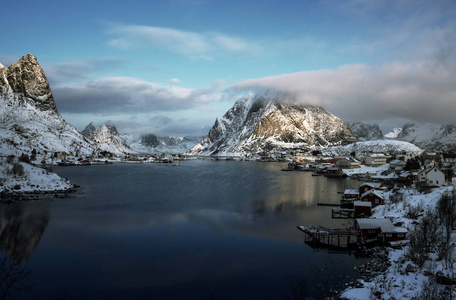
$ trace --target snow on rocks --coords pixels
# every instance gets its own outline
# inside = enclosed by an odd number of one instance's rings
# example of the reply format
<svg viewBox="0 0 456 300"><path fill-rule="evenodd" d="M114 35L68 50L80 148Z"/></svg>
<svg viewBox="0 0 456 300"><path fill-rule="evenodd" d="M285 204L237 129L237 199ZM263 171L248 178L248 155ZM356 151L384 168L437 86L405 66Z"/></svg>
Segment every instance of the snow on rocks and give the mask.
<svg viewBox="0 0 456 300"><path fill-rule="evenodd" d="M443 293L447 287L434 283L437 282L449 282L453 283L451 276L447 276L448 270L445 266L442 260L439 261L436 253L429 253L426 261L423 267L419 268L408 258L407 253L410 247L406 246L402 249L398 249L386 248L387 251L386 262L381 263L378 258L374 258L373 261L360 268L361 273L366 276L357 287L349 288L342 293L341 299L415 299L419 296L427 297L427 295L437 289L439 293ZM431 211L435 211L439 200L443 194L453 192L454 185L444 187L436 188L427 193L420 193L416 190L412 189L403 189L399 191L402 195L402 201L395 203L389 202L385 205L378 206L374 210L373 217L380 218L387 217L393 220L393 222L401 222L409 231L414 228L414 224L420 221L421 216ZM390 191L385 194L387 198L391 197L394 192ZM456 264L454 264L450 267L451 273L455 271ZM377 270L379 266L383 266L385 270ZM455 249L453 247L453 255L456 255ZM453 233L453 240L456 235ZM430 287L431 284L435 284L434 286ZM412 216L411 212L416 214Z"/></svg>
<svg viewBox="0 0 456 300"><path fill-rule="evenodd" d="M336 155L348 155L353 152L360 153L395 153L399 154L404 152L417 155L422 153L424 151L422 149L411 143L402 141L392 140L374 140L372 141L357 142L344 146L328 147L322 150L323 155L329 156Z"/></svg>
<svg viewBox="0 0 456 300"><path fill-rule="evenodd" d="M56 174L45 169L37 167L24 162L20 162L13 158L4 158L0 160L0 196L1 201L10 200L39 199L39 195L53 194L64 195L69 192L74 190L74 185L67 180L60 177Z"/></svg>

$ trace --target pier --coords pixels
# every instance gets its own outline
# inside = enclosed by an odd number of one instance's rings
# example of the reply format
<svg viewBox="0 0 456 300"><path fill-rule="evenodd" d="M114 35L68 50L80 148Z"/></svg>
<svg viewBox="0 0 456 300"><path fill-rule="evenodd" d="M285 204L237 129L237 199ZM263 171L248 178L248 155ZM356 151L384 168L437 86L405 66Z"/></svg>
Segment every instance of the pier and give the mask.
<svg viewBox="0 0 456 300"><path fill-rule="evenodd" d="M354 209L338 208L333 208L332 211L332 218L335 219L348 219L353 218L355 217L355 213Z"/></svg>
<svg viewBox="0 0 456 300"><path fill-rule="evenodd" d="M355 247L358 241L360 234L360 230L348 229L330 229L322 227L314 227L298 226L298 229L305 233L305 242L312 245L331 248L343 248L343 249Z"/></svg>

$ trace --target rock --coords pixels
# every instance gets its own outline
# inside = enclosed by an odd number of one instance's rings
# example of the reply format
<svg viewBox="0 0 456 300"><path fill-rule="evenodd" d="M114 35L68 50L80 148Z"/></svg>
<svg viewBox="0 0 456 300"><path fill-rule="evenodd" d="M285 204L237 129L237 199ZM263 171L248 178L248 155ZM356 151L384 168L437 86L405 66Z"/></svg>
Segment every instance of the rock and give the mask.
<svg viewBox="0 0 456 300"><path fill-rule="evenodd" d="M456 280L445 275L440 271L435 275L436 281L438 284L449 285L454 285L456 284Z"/></svg>
<svg viewBox="0 0 456 300"><path fill-rule="evenodd" d="M415 273L417 271L417 267L413 264L409 263L407 266L405 271L408 276L408 273Z"/></svg>

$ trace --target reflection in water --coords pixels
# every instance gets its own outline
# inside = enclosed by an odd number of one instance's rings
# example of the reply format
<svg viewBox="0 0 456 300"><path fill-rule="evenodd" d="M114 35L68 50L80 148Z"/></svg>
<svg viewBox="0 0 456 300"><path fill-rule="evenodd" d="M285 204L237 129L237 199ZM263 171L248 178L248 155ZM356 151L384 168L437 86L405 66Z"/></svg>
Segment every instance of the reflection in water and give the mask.
<svg viewBox="0 0 456 300"><path fill-rule="evenodd" d="M336 201L341 196L336 193L350 187L346 182L313 177L308 172L280 172L281 165L276 163L188 161L178 167L155 164L117 164L78 169L61 167L55 169L59 174L84 187L82 193L57 201L44 201L32 205L49 211L53 220L46 229L46 236L27 264L38 265L33 274L36 298L46 298L56 285L67 287L72 296L82 299L205 299L216 289L218 299L281 299L290 289L290 278L301 272L306 279L315 277L310 267L327 270L327 264L332 268L327 274L328 278L335 278L341 275L354 276L354 257L340 255L330 256L325 253L314 253L304 242L302 233L296 229L297 225L317 224L334 221L330 218L330 208L316 206L317 201ZM31 203L22 203L27 208Z"/></svg>
<svg viewBox="0 0 456 300"><path fill-rule="evenodd" d="M28 259L37 246L44 232L49 221L49 214L46 210L14 205L0 205L0 251L12 259L17 263L24 264Z"/></svg>

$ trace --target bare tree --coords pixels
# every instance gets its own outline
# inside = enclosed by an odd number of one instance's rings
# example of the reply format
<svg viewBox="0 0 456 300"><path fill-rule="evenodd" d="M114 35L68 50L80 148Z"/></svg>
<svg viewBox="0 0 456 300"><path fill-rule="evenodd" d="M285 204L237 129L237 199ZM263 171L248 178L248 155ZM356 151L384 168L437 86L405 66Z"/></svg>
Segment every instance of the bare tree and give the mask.
<svg viewBox="0 0 456 300"><path fill-rule="evenodd" d="M28 283L27 279L32 271L26 269L6 256L0 256L0 300L4 300L13 299L19 294L26 291L30 290L32 287L30 283Z"/></svg>
<svg viewBox="0 0 456 300"><path fill-rule="evenodd" d="M427 253L434 251L439 237L436 233L439 227L435 213L430 212L422 217L421 221L409 232L409 247L408 256L420 267L422 267L427 257Z"/></svg>

